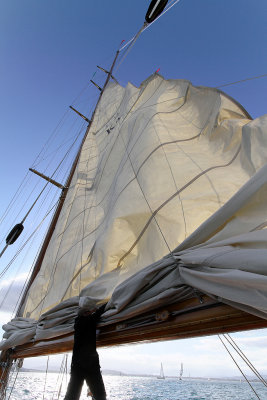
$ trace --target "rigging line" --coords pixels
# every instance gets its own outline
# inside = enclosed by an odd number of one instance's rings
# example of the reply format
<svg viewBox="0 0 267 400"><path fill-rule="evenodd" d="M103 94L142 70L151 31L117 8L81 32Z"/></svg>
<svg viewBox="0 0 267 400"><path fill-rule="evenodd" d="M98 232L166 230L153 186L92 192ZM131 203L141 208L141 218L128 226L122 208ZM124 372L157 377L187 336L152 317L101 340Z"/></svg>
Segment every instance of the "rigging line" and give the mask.
<svg viewBox="0 0 267 400"><path fill-rule="evenodd" d="M19 212L14 220L12 226L15 222L15 221L18 217L18 216L26 204L32 194L37 187L39 183L39 181L32 190L31 192L25 201ZM70 148L67 152L65 156L70 152L71 146ZM25 217L23 221L25 221L26 217ZM50 165L52 161L51 159L50 163ZM16 195L15 195L12 200L13 200ZM47 166L46 170L48 168ZM45 189L44 187L43 191ZM62 162L64 159L63 157L63 159ZM60 165L59 163L59 165L58 168ZM27 172L27 174L26 177L28 174ZM2 243L3 239L1 242ZM40 152L39 154L41 154ZM75 141L74 142L75 144ZM38 198L37 199L38 201Z"/></svg>
<svg viewBox="0 0 267 400"><path fill-rule="evenodd" d="M48 355L46 367L45 380L44 387L43 396L43 400L46 399L44 398L45 394L47 379L48 370L49 360L49 355Z"/></svg>
<svg viewBox="0 0 267 400"><path fill-rule="evenodd" d="M12 314L14 315L16 310L18 309L18 306L24 292L26 286L31 274L31 272L34 266L34 260L28 273L27 277L21 290L17 301L14 307L13 312ZM32 242L29 247L27 252L24 257L24 261L25 260L28 253L33 245L33 243L35 239L35 234L32 239ZM57 196L57 194L55 193L52 199L48 208L48 211L52 205L55 201ZM37 258L39 251L38 251L35 257L35 259ZM39 249L40 251L41 244L39 245ZM23 261L22 259L21 265L23 265ZM14 283L15 279L14 279L11 285ZM3 301L0 306L0 309L3 303ZM8 295L8 292L7 293Z"/></svg>
<svg viewBox="0 0 267 400"><path fill-rule="evenodd" d="M63 358L62 365L61 377L61 381L58 393L58 400L59 400L62 388L64 376L66 364L65 360L66 358L66 353Z"/></svg>
<svg viewBox="0 0 267 400"><path fill-rule="evenodd" d="M79 132L74 141L68 150L59 164L51 176L51 178L53 177L63 162L70 152L72 148L78 139L82 131L82 127ZM23 224L30 213L35 205L46 188L50 182L48 181L43 188L30 208L26 214L21 222Z"/></svg>
<svg viewBox="0 0 267 400"><path fill-rule="evenodd" d="M251 384L239 366L234 358L225 344L221 338L219 334L218 337L223 345L230 356L241 373L247 382L258 399L260 400L260 398Z"/></svg>
<svg viewBox="0 0 267 400"><path fill-rule="evenodd" d="M76 125L77 121L81 121L80 120L78 116L73 122L71 126L65 131L70 132L74 131L75 123ZM54 153L54 155L51 159L49 163L47 165L44 171L45 174L46 172L54 160L56 156L56 153ZM81 124L79 124L78 129L76 127L75 130L77 129L78 132L80 132L79 130L84 128L85 124L85 123L83 120ZM34 165L36 166L39 165L42 161L43 160L39 160L41 161ZM77 136L75 135L74 135L75 138ZM69 151L68 149L67 153ZM73 135L72 138L73 139ZM75 141L74 142L75 144ZM71 150L71 147L70 148Z"/></svg>
<svg viewBox="0 0 267 400"><path fill-rule="evenodd" d="M41 315L44 305L45 299L47 295L51 288L50 285L51 279L54 279L54 276L56 272L58 260L57 262L53 268L53 270L49 278L49 281L47 287L46 292L43 298L34 309L33 311L35 311L38 306L42 303L40 314ZM61 245L61 241L60 244L58 247L57 254L58 254ZM77 186L76 191L77 193L78 188ZM68 211L71 212L71 209ZM62 239L61 240L62 242ZM57 258L57 255L56 256Z"/></svg>
<svg viewBox="0 0 267 400"><path fill-rule="evenodd" d="M148 24L146 21L143 25L132 40L122 56L121 60L120 61L114 70L114 74L118 70L120 66L123 62L129 53L130 51L133 47L135 43L144 30L145 28Z"/></svg>
<svg viewBox="0 0 267 400"><path fill-rule="evenodd" d="M123 54L121 59L119 63L115 69L114 68L114 72L118 72L117 71L127 56L137 40L141 34L155 22L168 11L177 3L181 0L176 0L172 5L170 2L170 6L156 18L153 22L149 23L145 22L143 25L134 37L129 41L119 50L120 52L124 49L126 48L125 53ZM128 46L127 48L125 47Z"/></svg>
<svg viewBox="0 0 267 400"><path fill-rule="evenodd" d="M267 76L267 74L262 74L264 75L256 76L252 77L237 81L236 81L229 83L214 87L216 88L216 89L224 87L233 85L244 82L251 80L253 80L265 77Z"/></svg>
<svg viewBox="0 0 267 400"><path fill-rule="evenodd" d="M50 135L47 140L38 154L35 158L35 159L32 164L34 166L38 159L45 150L44 150L49 144L50 141L51 143L53 136L55 140L55 138L59 132L58 131L61 124L62 126L64 119L66 119L67 114L71 113L70 112L69 108L68 108L60 119L56 126Z"/></svg>
<svg viewBox="0 0 267 400"><path fill-rule="evenodd" d="M267 388L267 383L260 373L257 370L254 366L242 351L232 337L228 334L223 334L223 335L228 342L235 350L239 355L245 362L258 378Z"/></svg>
<svg viewBox="0 0 267 400"><path fill-rule="evenodd" d="M11 227L15 224L18 218L20 213L21 213L31 196L37 188L39 184L39 182L37 182L26 199L23 204L20 208L20 209L13 220L12 225L11 223ZM5 239L3 238L0 243L2 243ZM7 235L10 229L11 229L10 227L6 234Z"/></svg>
<svg viewBox="0 0 267 400"><path fill-rule="evenodd" d="M40 223L37 227L28 238L22 245L20 248L4 269L0 274L0 279L2 278L12 264L21 252L26 245L31 239L33 236L39 229L43 223L44 221L56 205L58 202L53 205L53 206L47 213Z"/></svg>
<svg viewBox="0 0 267 400"><path fill-rule="evenodd" d="M42 300L35 309L42 303L40 314L42 311L44 306L44 302L49 290L52 289L48 286L50 286L51 279L54 279L54 277L56 270L58 262L57 260L57 262L53 269L53 274L50 275L49 284L47 286L46 292ZM113 67L117 57L117 54L113 62L113 66L112 67ZM69 211L70 213L71 211L71 207ZM104 90L105 88L105 84L103 89ZM58 248L58 252L59 250L60 245ZM111 69L112 72L112 68ZM102 92L103 94L103 91Z"/></svg>
<svg viewBox="0 0 267 400"><path fill-rule="evenodd" d="M17 369L16 375L11 389L8 399L9 400L14 389L17 378L18 377L19 369Z"/></svg>
<svg viewBox="0 0 267 400"><path fill-rule="evenodd" d="M54 398L54 394L56 393L57 389L57 387L59 383L60 376L63 370L64 366L64 360L65 354L63 354L63 356L61 364L58 375L57 374L57 379L54 390L52 394L52 398L51 400L55 399Z"/></svg>
<svg viewBox="0 0 267 400"><path fill-rule="evenodd" d="M19 193L27 178L27 175L29 178L29 171L28 171L20 184L18 188L13 196L6 209L2 215L0 219L0 225L3 222L6 217L16 198L19 194Z"/></svg>
<svg viewBox="0 0 267 400"><path fill-rule="evenodd" d="M172 8L175 4L179 2L181 0L173 0L169 3L169 7L164 10L154 21L150 23L145 27L143 31L144 31L150 27L152 25L161 17ZM120 52L125 48L135 39L136 35L133 37L119 49Z"/></svg>
<svg viewBox="0 0 267 400"><path fill-rule="evenodd" d="M46 188L48 186L49 182L47 182L41 191L32 205L26 214L21 222L21 224L23 224L33 208Z"/></svg>
<svg viewBox="0 0 267 400"><path fill-rule="evenodd" d="M42 245L42 243L40 243L39 246L39 248L32 263L31 267L28 273L27 278L24 283L17 301L13 311L13 315L14 315L16 310L19 310L19 305L25 290L26 290L27 286L27 282L28 283L37 258ZM55 200L56 195L54 195L53 199L54 200L50 202L50 206L48 207L51 207L51 205ZM29 250L33 244L33 242L35 239L35 237L33 237L32 243L29 247ZM57 201L52 208L58 203L58 199Z"/></svg>
<svg viewBox="0 0 267 400"><path fill-rule="evenodd" d="M59 386L59 382L64 366L64 360L65 354L63 354L63 355L60 368L58 373L57 376L57 380L53 391L51 400L55 399L54 398L55 393L56 395L58 384Z"/></svg>
<svg viewBox="0 0 267 400"><path fill-rule="evenodd" d="M77 135L73 135L73 136L67 139L66 140L66 141L60 144L55 150L51 151L52 152L48 154L43 158L36 164L35 163L35 167L39 165L42 162L46 160L50 157L56 155L59 150L73 140L73 138ZM47 167L46 168L47 170Z"/></svg>

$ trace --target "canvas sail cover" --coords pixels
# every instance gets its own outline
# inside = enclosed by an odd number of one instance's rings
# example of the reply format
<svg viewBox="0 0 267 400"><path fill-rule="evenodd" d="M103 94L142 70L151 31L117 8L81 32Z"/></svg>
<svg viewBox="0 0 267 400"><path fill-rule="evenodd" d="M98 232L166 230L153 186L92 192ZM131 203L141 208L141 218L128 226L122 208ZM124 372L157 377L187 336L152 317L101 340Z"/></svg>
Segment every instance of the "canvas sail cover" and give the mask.
<svg viewBox="0 0 267 400"><path fill-rule="evenodd" d="M109 301L108 309L104 316L107 322L136 314L162 304L172 303L192 296L194 288L217 297L226 302L267 319L267 229L267 120L266 115L253 121L240 105L216 89L194 86L187 80L167 80L155 73L138 87L129 84L124 88L114 83L109 84L101 99L85 142L56 227L46 252L40 271L31 286L23 307L23 315L5 330L8 339L8 329L14 332L16 325L25 324L26 332L35 332L35 339L70 332L79 305L83 307L103 301Z"/></svg>

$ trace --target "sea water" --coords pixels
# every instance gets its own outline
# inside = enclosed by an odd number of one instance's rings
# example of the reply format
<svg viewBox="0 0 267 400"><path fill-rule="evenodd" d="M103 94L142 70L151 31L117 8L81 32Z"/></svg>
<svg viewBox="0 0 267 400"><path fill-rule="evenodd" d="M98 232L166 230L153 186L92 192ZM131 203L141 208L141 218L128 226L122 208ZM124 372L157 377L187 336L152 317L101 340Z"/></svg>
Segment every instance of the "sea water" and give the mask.
<svg viewBox="0 0 267 400"><path fill-rule="evenodd" d="M246 382L233 381L197 380L193 379L180 381L172 378L167 378L164 380L159 380L155 378L141 377L121 376L103 375L107 393L107 400L212 400L252 400L256 399L267 400L267 388L258 382L251 382L259 397L257 397ZM13 373L10 380L6 400L50 400L63 399L69 377L60 375L55 373L37 373L21 372L17 375ZM92 399L87 396L86 385L84 385L81 400Z"/></svg>

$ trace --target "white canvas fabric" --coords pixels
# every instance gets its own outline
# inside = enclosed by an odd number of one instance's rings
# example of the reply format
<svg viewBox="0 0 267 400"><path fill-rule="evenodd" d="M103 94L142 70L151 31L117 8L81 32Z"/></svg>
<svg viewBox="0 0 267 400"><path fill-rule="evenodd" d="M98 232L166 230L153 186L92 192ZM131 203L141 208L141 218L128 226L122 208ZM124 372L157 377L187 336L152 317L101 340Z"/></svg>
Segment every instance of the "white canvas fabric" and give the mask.
<svg viewBox="0 0 267 400"><path fill-rule="evenodd" d="M73 319L78 306L88 308L97 303L110 300L102 323L123 319L125 315L132 316L159 305L181 300L194 295L194 288L219 298L226 302L266 318L266 305L267 287L266 283L267 259L266 235L267 217L267 142L267 115L252 121L242 107L216 89L192 86L187 80L165 80L155 73L138 88L129 85L125 88L110 83L102 98L86 141L57 226L49 245L40 271L30 289L25 303L23 316L41 320L44 313L46 317L64 301L74 302L69 325L53 319L58 331L72 329ZM38 329L39 334L45 336L45 329Z"/></svg>

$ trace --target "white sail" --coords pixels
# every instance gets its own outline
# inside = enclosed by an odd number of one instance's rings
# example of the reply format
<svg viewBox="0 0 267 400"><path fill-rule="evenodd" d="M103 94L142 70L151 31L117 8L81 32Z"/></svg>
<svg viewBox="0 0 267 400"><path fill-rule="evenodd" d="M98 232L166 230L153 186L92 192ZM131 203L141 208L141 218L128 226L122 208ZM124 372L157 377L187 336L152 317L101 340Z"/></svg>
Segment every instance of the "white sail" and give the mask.
<svg viewBox="0 0 267 400"><path fill-rule="evenodd" d="M157 375L157 379L165 379L165 377L162 362L161 364L160 373L158 377Z"/></svg>
<svg viewBox="0 0 267 400"><path fill-rule="evenodd" d="M267 278L266 252L267 178L266 168L260 170L267 162L266 116L252 121L243 108L218 90L193 86L186 80L165 80L155 73L138 88L130 84L125 88L113 83L109 85L98 106L92 126L86 140L57 225L45 255L41 268L30 289L24 305L24 316L36 320L42 315L37 329L39 338L70 331L78 305L111 299L106 317L117 319L136 314L162 304L166 304L192 296L193 287L221 298L225 301L266 318ZM55 326L62 324L60 329L52 326L50 312Z"/></svg>
<svg viewBox="0 0 267 400"><path fill-rule="evenodd" d="M180 373L179 376L179 380L182 380L183 372L183 363L181 363Z"/></svg>

